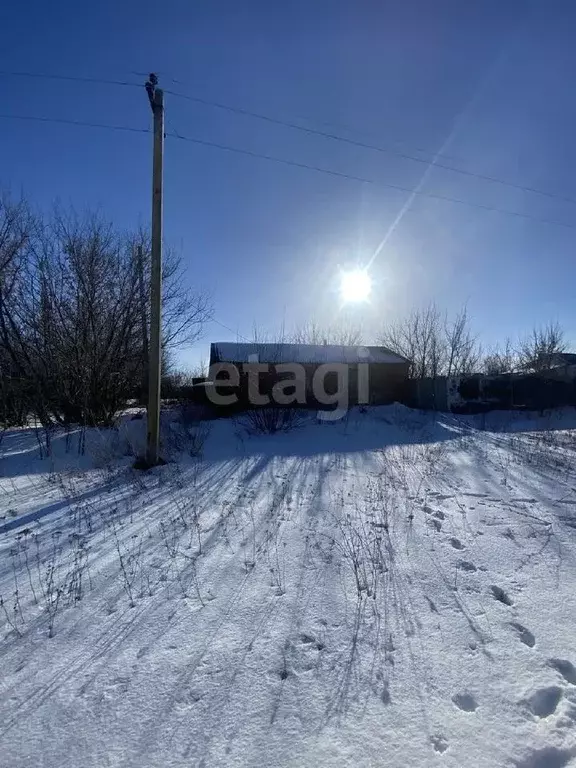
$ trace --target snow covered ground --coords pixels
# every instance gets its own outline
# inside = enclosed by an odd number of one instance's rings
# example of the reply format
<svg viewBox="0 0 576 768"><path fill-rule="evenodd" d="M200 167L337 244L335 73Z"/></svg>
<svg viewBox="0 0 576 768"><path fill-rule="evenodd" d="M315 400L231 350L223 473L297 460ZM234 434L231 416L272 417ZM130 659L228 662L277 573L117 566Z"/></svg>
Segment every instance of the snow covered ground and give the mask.
<svg viewBox="0 0 576 768"><path fill-rule="evenodd" d="M573 410L544 416L501 413L475 417L431 416L394 406L350 414L342 423L307 422L289 433L251 437L234 421L214 421L200 459L181 453L177 460L144 475L131 469L131 451L144 422L126 420L117 433L88 432L84 455L78 456L79 433L54 437L51 457L41 458L33 429L6 433L0 455L0 765L12 768L23 766L411 766L551 768L576 764L576 415Z"/></svg>

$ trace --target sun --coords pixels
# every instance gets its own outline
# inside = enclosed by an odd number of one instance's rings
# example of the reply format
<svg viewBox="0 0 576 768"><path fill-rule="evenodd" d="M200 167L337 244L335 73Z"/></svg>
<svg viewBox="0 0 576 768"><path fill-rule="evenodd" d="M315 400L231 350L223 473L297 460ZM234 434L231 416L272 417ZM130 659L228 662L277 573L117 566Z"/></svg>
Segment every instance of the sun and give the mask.
<svg viewBox="0 0 576 768"><path fill-rule="evenodd" d="M372 287L372 282L366 270L360 269L341 273L341 281L340 290L342 298L346 303L359 302L365 301L369 298Z"/></svg>

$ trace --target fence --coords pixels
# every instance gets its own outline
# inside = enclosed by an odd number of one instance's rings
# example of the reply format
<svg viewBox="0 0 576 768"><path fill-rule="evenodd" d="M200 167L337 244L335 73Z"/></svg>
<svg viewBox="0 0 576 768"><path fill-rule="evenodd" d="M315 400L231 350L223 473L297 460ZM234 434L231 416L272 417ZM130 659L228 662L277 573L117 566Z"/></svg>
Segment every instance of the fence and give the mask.
<svg viewBox="0 0 576 768"><path fill-rule="evenodd" d="M576 405L576 380L571 378L552 378L544 372L531 374L507 374L491 376L476 375L465 377L442 377L413 380L410 384L409 392L405 402L408 406L429 410L447 411L469 413L500 409L513 410L539 410Z"/></svg>

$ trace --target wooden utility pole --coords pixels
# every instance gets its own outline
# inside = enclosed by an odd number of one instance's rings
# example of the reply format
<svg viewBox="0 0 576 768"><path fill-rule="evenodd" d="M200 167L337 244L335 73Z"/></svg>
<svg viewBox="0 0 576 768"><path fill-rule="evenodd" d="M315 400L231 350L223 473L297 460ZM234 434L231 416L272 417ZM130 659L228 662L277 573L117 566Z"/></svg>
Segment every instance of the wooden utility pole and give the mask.
<svg viewBox="0 0 576 768"><path fill-rule="evenodd" d="M149 332L147 320L147 306L144 273L144 257L142 245L137 245L137 268L138 278L139 296L141 311L141 330L142 342L143 364L144 362L142 377L142 398L141 402L147 401L148 384L149 358L148 331Z"/></svg>
<svg viewBox="0 0 576 768"><path fill-rule="evenodd" d="M151 247L151 309L150 320L147 425L147 443L146 462L148 466L155 466L160 462L159 449L161 370L161 346L162 340L161 317L162 289L162 204L164 125L164 114L163 91L157 87L158 77L152 72L145 86L150 102L154 119L153 160L152 232Z"/></svg>

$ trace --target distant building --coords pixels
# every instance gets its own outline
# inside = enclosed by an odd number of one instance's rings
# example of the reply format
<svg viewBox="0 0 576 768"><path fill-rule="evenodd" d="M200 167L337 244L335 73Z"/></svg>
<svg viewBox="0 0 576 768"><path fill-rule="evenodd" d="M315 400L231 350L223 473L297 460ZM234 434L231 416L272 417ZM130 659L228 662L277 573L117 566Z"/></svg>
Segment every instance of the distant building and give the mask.
<svg viewBox="0 0 576 768"><path fill-rule="evenodd" d="M347 346L326 344L322 345L282 343L252 343L216 342L211 344L210 355L210 377L218 383L219 378L218 371L221 364L232 365L237 370L242 398L247 397L245 382L254 365L267 365L268 371L258 373L259 392L270 393L277 382L294 379L294 374L288 375L283 368L286 364L298 365L297 378L306 395L306 404L314 408L319 404L313 385L315 378L323 377L326 393L335 393L342 383L338 376L346 375L348 404L355 404L366 399L371 404L390 403L403 397L408 376L410 361L383 346ZM331 367L320 370L323 365Z"/></svg>
<svg viewBox="0 0 576 768"><path fill-rule="evenodd" d="M576 379L576 353L561 352L551 355L548 368L540 373L547 378L553 378L571 380Z"/></svg>

